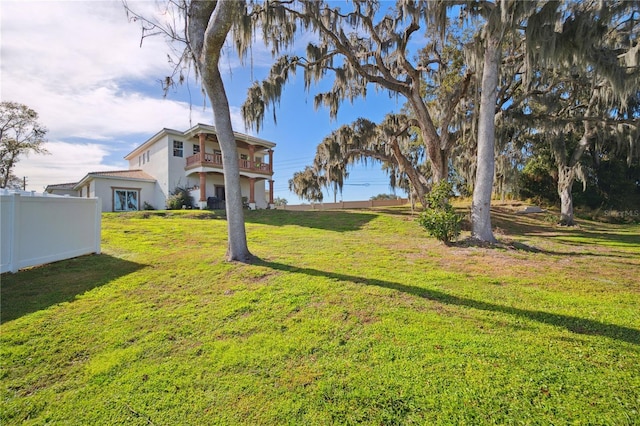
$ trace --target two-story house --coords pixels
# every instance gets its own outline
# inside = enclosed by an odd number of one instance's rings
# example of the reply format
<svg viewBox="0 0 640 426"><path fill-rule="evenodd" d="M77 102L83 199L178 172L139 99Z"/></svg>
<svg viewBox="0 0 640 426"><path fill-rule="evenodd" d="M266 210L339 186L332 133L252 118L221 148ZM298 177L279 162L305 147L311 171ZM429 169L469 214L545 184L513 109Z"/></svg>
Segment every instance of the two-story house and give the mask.
<svg viewBox="0 0 640 426"><path fill-rule="evenodd" d="M47 186L46 191L50 193L102 198L102 211L118 211L141 210L146 207L165 209L168 198L177 187L189 189L197 207L202 208L213 205L218 208L224 208L225 193L222 158L215 127L199 124L184 132L168 129L162 130L124 157L129 163L129 170L89 173L77 183ZM262 208L273 207L273 150L275 143L244 134L235 133L238 152L242 194L246 198L250 208Z"/></svg>

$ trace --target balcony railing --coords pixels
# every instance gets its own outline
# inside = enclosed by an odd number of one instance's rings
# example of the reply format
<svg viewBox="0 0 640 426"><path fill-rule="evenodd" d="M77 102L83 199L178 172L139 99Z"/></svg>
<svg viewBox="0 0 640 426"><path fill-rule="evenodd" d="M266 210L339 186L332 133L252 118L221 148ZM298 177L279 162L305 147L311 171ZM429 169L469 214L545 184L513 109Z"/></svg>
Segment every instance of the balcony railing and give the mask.
<svg viewBox="0 0 640 426"><path fill-rule="evenodd" d="M201 152L186 158L186 168L199 167L197 166L206 167L211 167L222 168L223 166L221 154L204 153L204 157ZM271 165L267 163L255 162L254 161L253 168L250 160L240 159L239 162L239 166L240 170L264 173L271 173L272 171Z"/></svg>

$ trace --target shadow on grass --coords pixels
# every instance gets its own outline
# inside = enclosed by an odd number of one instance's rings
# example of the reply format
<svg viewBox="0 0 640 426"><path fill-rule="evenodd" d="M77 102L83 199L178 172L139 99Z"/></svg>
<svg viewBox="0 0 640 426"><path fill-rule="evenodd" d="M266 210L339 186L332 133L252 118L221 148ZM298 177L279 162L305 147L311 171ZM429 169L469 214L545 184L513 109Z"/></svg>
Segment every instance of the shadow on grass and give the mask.
<svg viewBox="0 0 640 426"><path fill-rule="evenodd" d="M640 246L640 234L629 232L628 228L636 226L632 224L615 224L592 222L585 222L577 221L577 226L559 226L556 220L547 223L544 218L549 216L549 213L544 213L525 215L520 215L508 212L503 209L492 209L492 217L495 221L495 225L515 234L526 235L547 235L565 242L577 237L580 238L580 243L596 245L606 244L611 241L615 245Z"/></svg>
<svg viewBox="0 0 640 426"><path fill-rule="evenodd" d="M90 290L106 284L113 280L141 269L144 265L124 260L104 254L85 256L53 263L21 271L15 274L6 273L2 275L2 285L0 291L0 322L4 323L34 312L45 309L59 303L72 301L78 296Z"/></svg>
<svg viewBox="0 0 640 426"><path fill-rule="evenodd" d="M602 245L612 247L638 247L640 250L640 235L635 235L628 233L618 233L609 231L597 232L578 229L574 230L570 230L562 235L560 235L556 238L566 244L578 243L581 245ZM580 241L574 241L577 237Z"/></svg>
<svg viewBox="0 0 640 426"><path fill-rule="evenodd" d="M492 210L492 217L496 230L506 231L506 239L498 235L498 242L494 244L483 242L470 238L451 243L452 246L461 247L473 247L512 250L560 256L587 256L611 258L635 258L637 255L628 249L640 248L640 234L634 234L623 228L624 225L613 225L621 228L611 229L611 224L602 224L601 228L595 223L589 223L583 226L569 227L560 226L545 221L544 216L550 213L540 213L524 215L517 214L498 207ZM609 250L605 252L583 251L554 251L542 249L522 243L513 241L508 237L511 236L535 236L557 242L566 246L573 246L586 248L590 246L605 247ZM466 230L470 230L470 225L465 221Z"/></svg>
<svg viewBox="0 0 640 426"><path fill-rule="evenodd" d="M285 272L300 273L312 276L323 277L366 285L386 288L421 297L449 305L461 306L486 311L503 313L566 329L576 334L593 335L601 336L633 344L640 345L640 330L627 327L609 324L598 321L565 315L533 310L521 309L452 295L444 292L388 281L317 270L309 268L302 268L270 261L258 260L256 264Z"/></svg>
<svg viewBox="0 0 640 426"><path fill-rule="evenodd" d="M329 210L321 211L301 211L279 210L255 210L255 211L245 211L245 221L249 223L255 223L274 226L281 226L292 225L319 229L337 232L357 231L380 214L374 211L370 211L363 213L348 211Z"/></svg>

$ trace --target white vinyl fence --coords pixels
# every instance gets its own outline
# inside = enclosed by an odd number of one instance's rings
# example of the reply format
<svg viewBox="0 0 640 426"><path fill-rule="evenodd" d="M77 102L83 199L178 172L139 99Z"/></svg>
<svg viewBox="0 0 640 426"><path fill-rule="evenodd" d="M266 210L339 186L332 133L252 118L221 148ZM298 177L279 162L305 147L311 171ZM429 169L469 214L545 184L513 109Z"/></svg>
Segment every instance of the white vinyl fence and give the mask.
<svg viewBox="0 0 640 426"><path fill-rule="evenodd" d="M20 193L0 190L0 259L0 273L15 272L23 268L71 258L92 253L100 253L101 206L98 198L85 198L39 194L24 192Z"/></svg>
<svg viewBox="0 0 640 426"><path fill-rule="evenodd" d="M408 204L409 200L405 198L400 198L398 199L394 199L359 201L349 201L333 203L318 203L294 205L277 206L276 209L284 210L297 211L323 210L346 209L361 209L381 207L400 206Z"/></svg>

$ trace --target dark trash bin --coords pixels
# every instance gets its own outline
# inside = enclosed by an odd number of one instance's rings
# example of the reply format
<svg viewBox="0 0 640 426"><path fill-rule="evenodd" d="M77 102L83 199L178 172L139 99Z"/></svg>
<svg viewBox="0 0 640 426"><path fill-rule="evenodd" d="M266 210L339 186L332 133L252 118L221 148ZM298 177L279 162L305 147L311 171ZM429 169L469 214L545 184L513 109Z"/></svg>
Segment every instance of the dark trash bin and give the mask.
<svg viewBox="0 0 640 426"><path fill-rule="evenodd" d="M222 204L220 199L216 197L208 197L207 200L207 208L210 209L221 209L221 204Z"/></svg>

